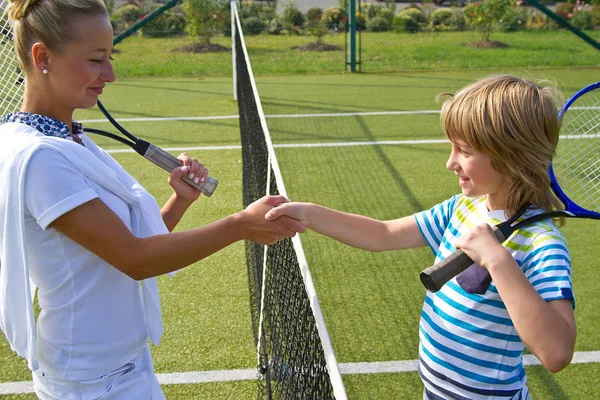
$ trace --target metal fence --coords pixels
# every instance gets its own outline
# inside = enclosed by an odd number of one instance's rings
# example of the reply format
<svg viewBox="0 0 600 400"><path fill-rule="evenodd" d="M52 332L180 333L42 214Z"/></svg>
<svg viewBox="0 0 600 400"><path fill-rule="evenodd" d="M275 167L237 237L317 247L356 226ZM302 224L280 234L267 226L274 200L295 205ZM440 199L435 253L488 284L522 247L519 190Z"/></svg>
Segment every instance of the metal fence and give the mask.
<svg viewBox="0 0 600 400"><path fill-rule="evenodd" d="M358 70L366 72L381 72L411 70L444 70L448 69L568 66L600 66L600 52L592 45L559 25L552 19L535 8L509 0L489 0L473 3L468 0L437 0L421 3L399 3L393 1L357 0L355 19ZM106 0L118 41L115 47L115 67L119 76L231 75L231 26L228 0L198 0L170 1L130 0L125 2ZM255 74L298 73L325 73L349 70L350 34L349 0L248 0L239 2L247 43ZM600 5L578 3L551 3L547 6L580 30L594 42L600 35Z"/></svg>

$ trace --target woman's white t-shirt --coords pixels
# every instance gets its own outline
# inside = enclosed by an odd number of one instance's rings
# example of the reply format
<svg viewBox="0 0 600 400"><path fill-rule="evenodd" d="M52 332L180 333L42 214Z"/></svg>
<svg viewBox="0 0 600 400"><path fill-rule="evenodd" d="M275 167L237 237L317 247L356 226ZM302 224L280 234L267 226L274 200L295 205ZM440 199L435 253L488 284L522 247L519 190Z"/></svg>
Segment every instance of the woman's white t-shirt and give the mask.
<svg viewBox="0 0 600 400"><path fill-rule="evenodd" d="M131 214L127 203L85 177L64 155L49 149L39 149L29 162L25 179L25 203L26 207L25 224L30 276L38 288L37 294L41 312L37 320L37 356L41 370L52 377L71 380L82 380L95 378L124 364L140 353L148 341L148 336L139 281L130 278L69 238L49 226L54 220L71 210L95 198L100 198L131 230ZM91 224L88 229L96 228Z"/></svg>

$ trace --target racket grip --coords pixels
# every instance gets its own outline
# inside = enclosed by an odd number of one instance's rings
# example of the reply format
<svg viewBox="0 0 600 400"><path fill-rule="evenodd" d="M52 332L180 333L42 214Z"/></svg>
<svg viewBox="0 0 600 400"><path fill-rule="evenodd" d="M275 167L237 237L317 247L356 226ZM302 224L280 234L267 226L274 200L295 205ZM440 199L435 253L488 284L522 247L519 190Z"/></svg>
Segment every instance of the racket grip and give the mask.
<svg viewBox="0 0 600 400"><path fill-rule="evenodd" d="M436 292L451 279L474 264L473 260L460 249L455 252L443 260L432 266L423 270L420 274L420 279L425 288L431 292ZM492 230L500 243L504 242L505 238L504 234L495 225Z"/></svg>
<svg viewBox="0 0 600 400"><path fill-rule="evenodd" d="M425 288L431 292L436 292L441 289L441 287L454 277L469 267L474 263L462 250L458 250L438 263L424 270L420 274L420 279Z"/></svg>
<svg viewBox="0 0 600 400"><path fill-rule="evenodd" d="M176 168L182 166L182 162L171 154L150 143L146 142L149 145L143 155L147 159L170 173ZM193 187L201 191L205 195L209 197L212 195L218 184L218 180L211 177L208 177L206 181L202 183L196 183L186 175L182 179L182 180Z"/></svg>

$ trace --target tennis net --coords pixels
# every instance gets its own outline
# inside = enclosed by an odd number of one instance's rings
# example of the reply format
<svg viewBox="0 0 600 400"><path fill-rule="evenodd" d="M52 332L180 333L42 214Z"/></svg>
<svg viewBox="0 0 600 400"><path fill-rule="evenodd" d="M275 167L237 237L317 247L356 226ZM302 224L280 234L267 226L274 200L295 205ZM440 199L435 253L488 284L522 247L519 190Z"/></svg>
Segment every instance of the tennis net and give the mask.
<svg viewBox="0 0 600 400"><path fill-rule="evenodd" d="M277 399L347 399L339 370L326 329L300 240L297 235L269 247L246 241L246 251L253 330L257 348L259 388L258 398ZM256 87L235 2L232 2L232 31L234 39L234 77L239 110L243 163L243 187L244 207L267 194L281 194L287 196Z"/></svg>

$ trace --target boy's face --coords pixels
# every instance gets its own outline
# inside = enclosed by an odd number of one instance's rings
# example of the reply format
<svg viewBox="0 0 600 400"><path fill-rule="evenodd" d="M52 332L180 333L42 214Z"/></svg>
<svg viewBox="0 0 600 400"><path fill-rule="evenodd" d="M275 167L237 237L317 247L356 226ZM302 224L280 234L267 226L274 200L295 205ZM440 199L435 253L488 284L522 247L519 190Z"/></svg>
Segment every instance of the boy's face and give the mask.
<svg viewBox="0 0 600 400"><path fill-rule="evenodd" d="M487 205L489 210L500 209L504 209L505 205L505 198L508 187L508 182L504 177L493 168L491 160L488 155L478 151L463 141L457 140L452 142L452 150L449 158L446 164L447 168L455 173L459 178L459 183L464 195L470 197L478 197L487 195Z"/></svg>

